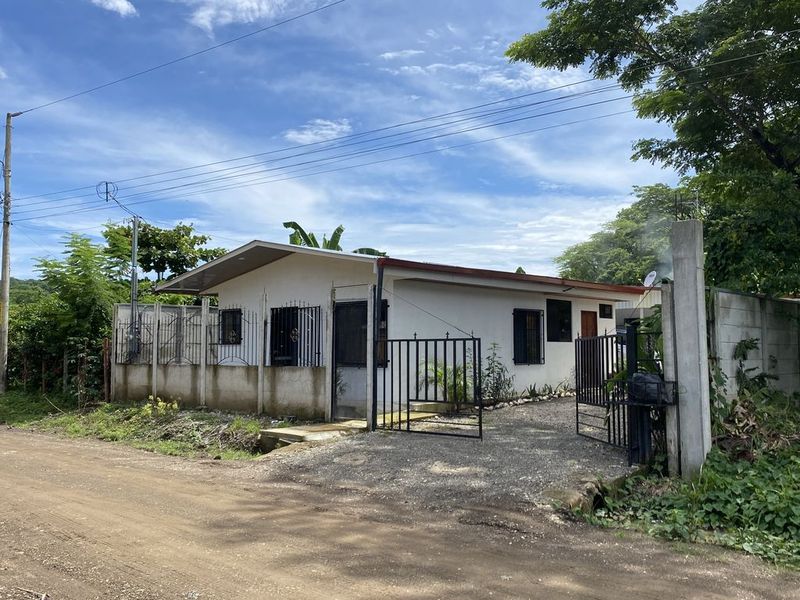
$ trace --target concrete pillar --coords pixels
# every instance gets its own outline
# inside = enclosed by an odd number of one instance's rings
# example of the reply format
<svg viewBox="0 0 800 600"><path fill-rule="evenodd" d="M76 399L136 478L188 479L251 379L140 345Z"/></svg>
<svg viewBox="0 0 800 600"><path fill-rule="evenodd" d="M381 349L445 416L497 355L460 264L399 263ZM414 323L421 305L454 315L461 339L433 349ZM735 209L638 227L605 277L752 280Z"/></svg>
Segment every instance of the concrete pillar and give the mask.
<svg viewBox="0 0 800 600"><path fill-rule="evenodd" d="M325 393L325 420L330 422L333 418L333 408L336 365L334 361L334 333L333 329L335 314L335 289L332 282L327 311L325 325L324 352L324 363L326 371L326 377L325 379L327 383Z"/></svg>
<svg viewBox="0 0 800 600"><path fill-rule="evenodd" d="M117 356L117 335L119 312L119 305L115 304L113 308L112 327L111 337L110 360L110 402L114 403L116 399L115 388L116 390L117 365L119 360Z"/></svg>
<svg viewBox="0 0 800 600"><path fill-rule="evenodd" d="M200 338L201 342L199 362L200 377L199 378L199 402L201 407L206 407L207 369L207 363L209 340L208 330L209 320L209 297L203 296L201 299L201 315Z"/></svg>
<svg viewBox="0 0 800 600"><path fill-rule="evenodd" d="M265 384L264 379L265 371L266 349L266 340L267 330L266 326L267 312L267 297L265 293L261 301L257 315L258 322L257 331L258 338L256 346L257 346L258 373L257 392L257 410L258 414L264 413L265 399Z"/></svg>
<svg viewBox="0 0 800 600"><path fill-rule="evenodd" d="M675 329L674 324L674 310L673 283L664 281L661 286L661 300L662 322L663 358L664 379L668 384L676 382L677 378L676 367ZM678 409L675 405L666 407L666 438L668 461L668 470L670 475L676 476L680 474L679 429ZM668 392L672 391L668 388Z"/></svg>
<svg viewBox="0 0 800 600"><path fill-rule="evenodd" d="M157 303L154 306L152 333L152 375L151 379L152 385L152 389L151 393L154 399L158 397L158 359L160 339L160 328L161 304Z"/></svg>
<svg viewBox="0 0 800 600"><path fill-rule="evenodd" d="M680 430L681 475L688 479L699 471L711 446L710 400L705 294L703 236L701 223L695 220L673 222L671 238L672 244L674 279L673 297L674 307L674 323Z"/></svg>
<svg viewBox="0 0 800 600"><path fill-rule="evenodd" d="M369 428L373 421L373 405L372 401L375 382L374 377L375 345L375 330L374 326L375 320L375 285L368 286L367 301L367 326L366 331L367 335L366 372L367 377L366 392L366 421Z"/></svg>

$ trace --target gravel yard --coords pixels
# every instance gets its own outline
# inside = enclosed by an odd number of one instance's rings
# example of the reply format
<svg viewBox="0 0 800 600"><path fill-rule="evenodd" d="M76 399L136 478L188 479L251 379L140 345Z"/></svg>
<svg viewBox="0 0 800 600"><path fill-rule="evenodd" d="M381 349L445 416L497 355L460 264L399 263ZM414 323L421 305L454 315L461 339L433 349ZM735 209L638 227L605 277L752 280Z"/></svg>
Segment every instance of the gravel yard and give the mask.
<svg viewBox="0 0 800 600"><path fill-rule="evenodd" d="M264 460L264 477L273 480L284 480L330 488L355 490L382 499L395 499L430 510L448 511L472 505L508 507L549 502L547 490L576 488L587 478L613 479L630 471L624 451L575 435L575 398L520 405L484 412L484 441L478 440L397 432L379 432L349 437L332 443L290 446L272 454Z"/></svg>

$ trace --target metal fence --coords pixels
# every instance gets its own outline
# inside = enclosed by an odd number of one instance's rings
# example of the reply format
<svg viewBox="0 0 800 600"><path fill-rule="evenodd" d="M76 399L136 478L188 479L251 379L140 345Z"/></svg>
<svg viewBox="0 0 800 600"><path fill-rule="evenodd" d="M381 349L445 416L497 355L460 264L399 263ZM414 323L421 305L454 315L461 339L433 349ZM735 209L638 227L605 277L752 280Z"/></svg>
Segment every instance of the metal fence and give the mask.
<svg viewBox="0 0 800 600"><path fill-rule="evenodd" d="M154 340L157 340L157 363L163 365L201 365L204 345L206 349L205 364L252 366L258 365L260 360L275 366L319 367L324 365L324 344L325 314L321 307L294 302L282 307L270 309L270 322L260 323L258 312L239 306L209 307L207 323L204 330L201 307L162 305L139 305L132 318L130 305L119 305L115 325L114 361L121 364L153 364ZM259 354L260 341L264 341L264 350Z"/></svg>
<svg viewBox="0 0 800 600"><path fill-rule="evenodd" d="M207 363L221 365L258 365L258 338L260 329L257 312L236 306L218 308L209 312L208 335L208 348Z"/></svg>
<svg viewBox="0 0 800 600"><path fill-rule="evenodd" d="M483 410L481 368L481 342L479 338L414 339L377 340L379 373L376 383L378 394L375 409L375 426L381 429L432 434L482 438Z"/></svg>

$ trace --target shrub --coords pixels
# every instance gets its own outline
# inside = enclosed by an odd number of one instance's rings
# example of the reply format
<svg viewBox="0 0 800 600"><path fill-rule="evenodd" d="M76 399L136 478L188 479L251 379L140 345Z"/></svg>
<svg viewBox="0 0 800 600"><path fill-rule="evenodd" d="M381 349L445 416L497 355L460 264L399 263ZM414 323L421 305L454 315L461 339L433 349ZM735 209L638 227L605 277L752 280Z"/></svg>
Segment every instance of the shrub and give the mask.
<svg viewBox="0 0 800 600"><path fill-rule="evenodd" d="M489 353L486 358L486 365L483 371L483 380L482 391L485 404L492 405L502 401L510 399L515 396L514 385L514 377L509 375L508 370L498 353L500 346L496 342L490 345Z"/></svg>

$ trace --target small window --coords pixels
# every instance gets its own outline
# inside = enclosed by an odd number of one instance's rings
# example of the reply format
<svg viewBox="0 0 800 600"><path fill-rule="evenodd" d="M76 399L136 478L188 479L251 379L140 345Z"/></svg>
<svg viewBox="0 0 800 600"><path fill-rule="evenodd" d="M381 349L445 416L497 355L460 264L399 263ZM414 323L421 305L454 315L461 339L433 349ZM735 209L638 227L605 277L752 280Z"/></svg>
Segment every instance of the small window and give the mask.
<svg viewBox="0 0 800 600"><path fill-rule="evenodd" d="M546 302L547 338L547 342L572 342L572 306L570 301L548 299Z"/></svg>
<svg viewBox="0 0 800 600"><path fill-rule="evenodd" d="M514 364L544 364L544 346L543 329L544 313L540 310L534 310L514 309L513 314L514 342Z"/></svg>
<svg viewBox="0 0 800 600"><path fill-rule="evenodd" d="M606 319L613 319L613 306L610 304L599 304L599 317Z"/></svg>
<svg viewBox="0 0 800 600"><path fill-rule="evenodd" d="M219 315L220 331L220 344L227 345L239 345L242 341L242 309L227 309L220 311Z"/></svg>

